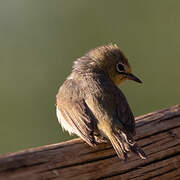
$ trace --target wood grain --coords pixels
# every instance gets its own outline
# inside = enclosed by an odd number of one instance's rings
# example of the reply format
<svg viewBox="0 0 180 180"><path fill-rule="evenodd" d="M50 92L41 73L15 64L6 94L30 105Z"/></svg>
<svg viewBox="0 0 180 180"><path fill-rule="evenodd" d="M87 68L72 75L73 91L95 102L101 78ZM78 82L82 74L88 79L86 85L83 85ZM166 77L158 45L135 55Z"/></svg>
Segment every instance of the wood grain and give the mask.
<svg viewBox="0 0 180 180"><path fill-rule="evenodd" d="M29 149L22 151L8 154L0 156L0 180L33 180L64 179L86 180L93 179L111 179L115 180L138 179L138 180L153 179L173 180L180 179L180 105L177 105L170 108L144 115L136 118L136 123L137 131L136 140L146 153L149 159L142 160L133 153L126 162L121 161L117 156L110 144L101 144L93 148L83 142L82 140L78 139L56 144Z"/></svg>

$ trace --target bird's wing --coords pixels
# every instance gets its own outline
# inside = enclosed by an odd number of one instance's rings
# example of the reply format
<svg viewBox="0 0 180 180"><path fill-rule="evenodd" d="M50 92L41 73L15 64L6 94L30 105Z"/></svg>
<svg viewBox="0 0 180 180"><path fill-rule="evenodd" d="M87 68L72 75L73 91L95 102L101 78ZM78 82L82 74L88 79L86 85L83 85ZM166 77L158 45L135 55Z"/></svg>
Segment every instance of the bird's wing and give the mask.
<svg viewBox="0 0 180 180"><path fill-rule="evenodd" d="M103 108L105 109L105 111L109 112L108 114L113 116L113 119L115 119L121 123L119 124L123 123L122 124L126 130L127 130L133 135L135 135L135 120L132 112L124 95L120 89L111 81L106 79L103 77L101 77L101 86L98 86L102 88L102 92L104 93L103 103L101 103L107 106Z"/></svg>
<svg viewBox="0 0 180 180"><path fill-rule="evenodd" d="M123 93L119 90L118 94L116 98L116 106L115 119L117 118L120 123L118 125L113 128L115 128L114 135L115 133L115 137L113 140L117 143L113 143L113 142L111 139L112 144L116 151L119 157L121 157L124 159L126 159L126 153L129 151L131 151L138 155L143 159L146 159L146 155L144 152L138 145L134 140L133 136L136 134L135 127L135 120L132 112Z"/></svg>
<svg viewBox="0 0 180 180"><path fill-rule="evenodd" d="M57 107L61 115L64 120L66 125L62 124L63 120L59 119L59 121L66 130L73 133L77 134L79 136L91 146L95 145L94 136L93 137L94 125L96 121L96 120L93 114L86 103L84 99L80 96L78 87L76 83L72 80L67 80L62 86L59 91L59 92L56 97L57 103ZM68 126L72 129L70 130L67 129L66 128Z"/></svg>
<svg viewBox="0 0 180 180"><path fill-rule="evenodd" d="M135 135L136 134L135 129L135 121L134 116L129 106L125 97L121 91L119 89L117 94L116 101L116 107L117 115L118 119L122 122L125 128L133 135Z"/></svg>
<svg viewBox="0 0 180 180"><path fill-rule="evenodd" d="M132 112L125 97L121 91L118 87L114 85L109 81L108 83L104 83L104 88L105 98L103 98L103 104L106 104L106 112L108 112L109 118L109 119L113 119L114 122L112 123L113 137L112 135L108 136L108 137L112 144L119 157L126 160L127 154L130 150L131 151L139 155L142 159L146 159L146 155L143 151L134 140L133 136L135 135L135 120Z"/></svg>

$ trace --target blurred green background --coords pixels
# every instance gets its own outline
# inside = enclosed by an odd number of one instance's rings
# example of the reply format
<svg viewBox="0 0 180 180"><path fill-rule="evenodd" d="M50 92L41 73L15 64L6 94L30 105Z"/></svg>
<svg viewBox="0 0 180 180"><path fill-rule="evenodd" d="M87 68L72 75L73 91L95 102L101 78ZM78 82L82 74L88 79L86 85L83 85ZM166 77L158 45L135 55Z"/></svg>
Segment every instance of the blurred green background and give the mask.
<svg viewBox="0 0 180 180"><path fill-rule="evenodd" d="M51 1L47 0L1 0L0 5L0 109L0 153L12 152L26 148L60 142L71 138L67 133L63 133L56 118L55 111L55 96L59 87L71 70L72 62L90 49L94 47L112 42L117 44L124 52L128 58L133 68L134 73L142 79L144 83L140 85L130 81L125 83L121 87L127 98L135 115L139 115L167 107L179 103L180 83L180 1L176 0L153 0L149 1L139 0L134 1L130 0L108 1L102 0L96 1L78 0L74 1L56 0Z"/></svg>

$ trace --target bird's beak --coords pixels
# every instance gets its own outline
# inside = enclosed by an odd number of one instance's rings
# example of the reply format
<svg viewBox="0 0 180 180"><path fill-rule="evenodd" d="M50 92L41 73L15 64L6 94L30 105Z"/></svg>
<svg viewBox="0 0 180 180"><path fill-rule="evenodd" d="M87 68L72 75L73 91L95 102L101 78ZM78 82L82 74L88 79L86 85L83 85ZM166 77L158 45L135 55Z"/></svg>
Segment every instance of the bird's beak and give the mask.
<svg viewBox="0 0 180 180"><path fill-rule="evenodd" d="M139 83L142 83L142 81L134 75L131 73L126 73L127 78L131 80L135 81Z"/></svg>

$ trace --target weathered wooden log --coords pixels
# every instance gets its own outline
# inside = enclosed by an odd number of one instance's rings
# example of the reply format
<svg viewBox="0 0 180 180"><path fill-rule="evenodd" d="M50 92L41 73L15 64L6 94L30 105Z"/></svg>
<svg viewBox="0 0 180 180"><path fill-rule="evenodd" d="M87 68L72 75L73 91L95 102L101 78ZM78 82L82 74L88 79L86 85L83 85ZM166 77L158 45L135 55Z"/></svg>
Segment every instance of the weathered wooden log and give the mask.
<svg viewBox="0 0 180 180"><path fill-rule="evenodd" d="M82 180L95 179L112 179L114 180L119 179L139 179L137 180L146 179L156 179L171 180L180 179L180 105L176 105L176 106L160 111L147 114L136 118L137 133L136 140L146 153L149 159L143 160L131 153L131 157L125 162L121 161L117 156L110 144L101 144L93 148L86 144L81 139L76 139L66 142L29 149L15 153L6 154L0 157L0 179L3 180L31 180L64 179L78 179Z"/></svg>

